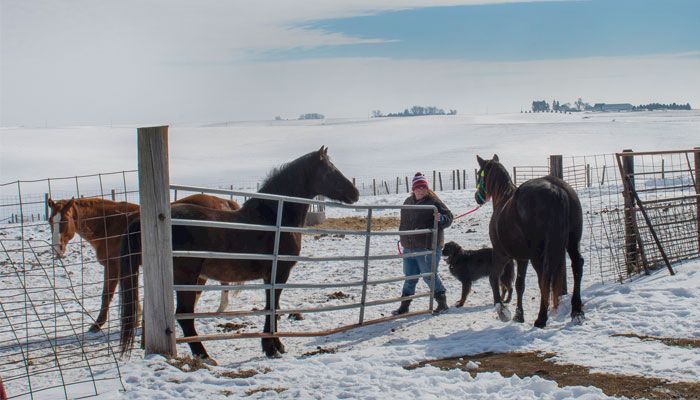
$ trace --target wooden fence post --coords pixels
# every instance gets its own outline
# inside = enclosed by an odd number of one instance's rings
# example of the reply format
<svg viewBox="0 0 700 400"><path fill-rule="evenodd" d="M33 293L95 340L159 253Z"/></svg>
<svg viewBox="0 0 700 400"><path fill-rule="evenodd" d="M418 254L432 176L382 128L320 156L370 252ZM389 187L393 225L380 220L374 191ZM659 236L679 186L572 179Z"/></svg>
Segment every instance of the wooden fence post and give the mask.
<svg viewBox="0 0 700 400"><path fill-rule="evenodd" d="M407 175L405 178L406 193L410 193L408 179Z"/></svg>
<svg viewBox="0 0 700 400"><path fill-rule="evenodd" d="M387 181L384 181L384 183L387 194L390 194L390 191Z"/></svg>
<svg viewBox="0 0 700 400"><path fill-rule="evenodd" d="M462 171L463 185L462 185L465 190L466 190L467 186L466 185L466 169L463 169Z"/></svg>
<svg viewBox="0 0 700 400"><path fill-rule="evenodd" d="M375 196L377 195L376 188L376 180L377 179L373 178L373 195Z"/></svg>
<svg viewBox="0 0 700 400"><path fill-rule="evenodd" d="M697 223L698 245L698 251L700 251L700 147L694 147L694 170L695 180L696 202L696 213Z"/></svg>
<svg viewBox="0 0 700 400"><path fill-rule="evenodd" d="M400 179L398 176L396 179L396 194L398 194L399 193Z"/></svg>
<svg viewBox="0 0 700 400"><path fill-rule="evenodd" d="M661 179L664 180L665 178L665 161L662 157L661 162Z"/></svg>
<svg viewBox="0 0 700 400"><path fill-rule="evenodd" d="M116 201L116 189L111 189L111 197L112 201Z"/></svg>
<svg viewBox="0 0 700 400"><path fill-rule="evenodd" d="M605 181L606 167L606 165L603 165L603 168L601 176L602 176L601 179L600 185L603 186Z"/></svg>
<svg viewBox="0 0 700 400"><path fill-rule="evenodd" d="M452 170L452 189L453 191L456 190L456 185L455 174L455 170Z"/></svg>
<svg viewBox="0 0 700 400"><path fill-rule="evenodd" d="M44 198L44 202L45 220L49 221L48 220L50 215L49 210L48 199L49 201L49 194L47 193L46 192Z"/></svg>
<svg viewBox="0 0 700 400"><path fill-rule="evenodd" d="M176 356L176 348L174 320L172 239L169 187L168 126L159 127L138 128L138 158L142 254L144 279L144 322L149 332L145 335L145 346L146 354L161 354L170 357Z"/></svg>
<svg viewBox="0 0 700 400"><path fill-rule="evenodd" d="M518 185L517 180L517 170L515 166L512 168L513 174L513 182L516 186Z"/></svg>
<svg viewBox="0 0 700 400"><path fill-rule="evenodd" d="M590 164L586 164L586 187L591 187L591 169Z"/></svg>
<svg viewBox="0 0 700 400"><path fill-rule="evenodd" d="M550 155L549 172L550 175L563 179L563 159L562 155Z"/></svg>
<svg viewBox="0 0 700 400"><path fill-rule="evenodd" d="M441 176L441 172L438 172L438 176L439 182L440 191L443 191L443 185Z"/></svg>
<svg viewBox="0 0 700 400"><path fill-rule="evenodd" d="M433 170L433 181L432 179L433 185L433 191L436 191L436 172L437 171ZM441 189L442 191L442 188Z"/></svg>
<svg viewBox="0 0 700 400"><path fill-rule="evenodd" d="M636 232L636 216L634 208L634 198L632 194L632 190L635 186L634 167L634 157L631 155L622 155L622 169L621 171L623 183L626 183L623 192L624 203L625 233L625 249L627 264L627 273L630 275L639 271L639 265L638 261L639 257L637 244L639 239ZM631 153L632 149L624 149L622 153Z"/></svg>

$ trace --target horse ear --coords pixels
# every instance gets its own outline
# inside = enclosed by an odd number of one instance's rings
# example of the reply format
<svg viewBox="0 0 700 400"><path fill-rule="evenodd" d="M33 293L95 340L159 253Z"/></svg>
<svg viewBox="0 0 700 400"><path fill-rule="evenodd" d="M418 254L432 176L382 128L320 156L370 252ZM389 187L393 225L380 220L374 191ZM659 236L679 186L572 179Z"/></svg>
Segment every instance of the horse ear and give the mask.
<svg viewBox="0 0 700 400"><path fill-rule="evenodd" d="M485 163L485 162L478 154L477 156L477 160L480 167L483 168L483 167Z"/></svg>
<svg viewBox="0 0 700 400"><path fill-rule="evenodd" d="M325 146L321 146L321 147L318 152L319 152L319 155L320 159L323 159L327 157L327 149Z"/></svg>
<svg viewBox="0 0 700 400"><path fill-rule="evenodd" d="M48 206L53 209L55 207L56 203L50 198L48 198L47 203Z"/></svg>
<svg viewBox="0 0 700 400"><path fill-rule="evenodd" d="M72 208L75 204L75 197L72 197L66 204L64 207L65 208Z"/></svg>
<svg viewBox="0 0 700 400"><path fill-rule="evenodd" d="M497 154L493 154L495 155L493 156L492 161L499 162L499 158L498 158Z"/></svg>

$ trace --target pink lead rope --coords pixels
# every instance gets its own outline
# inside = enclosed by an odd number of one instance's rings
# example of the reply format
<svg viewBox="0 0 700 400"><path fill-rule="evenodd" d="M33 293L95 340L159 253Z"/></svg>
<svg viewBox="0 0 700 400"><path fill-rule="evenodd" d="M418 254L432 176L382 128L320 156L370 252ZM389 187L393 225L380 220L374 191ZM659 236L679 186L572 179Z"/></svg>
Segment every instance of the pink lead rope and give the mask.
<svg viewBox="0 0 700 400"><path fill-rule="evenodd" d="M478 210L481 206L482 205L477 205L477 207L469 211L454 218L454 220L461 218L474 212Z"/></svg>
<svg viewBox="0 0 700 400"><path fill-rule="evenodd" d="M465 213L458 216L453 219L455 220L464 217L478 210L481 206L482 205L476 205L478 206L471 210L470 210ZM403 255L400 245L400 241L401 240L397 241L397 250L400 255Z"/></svg>

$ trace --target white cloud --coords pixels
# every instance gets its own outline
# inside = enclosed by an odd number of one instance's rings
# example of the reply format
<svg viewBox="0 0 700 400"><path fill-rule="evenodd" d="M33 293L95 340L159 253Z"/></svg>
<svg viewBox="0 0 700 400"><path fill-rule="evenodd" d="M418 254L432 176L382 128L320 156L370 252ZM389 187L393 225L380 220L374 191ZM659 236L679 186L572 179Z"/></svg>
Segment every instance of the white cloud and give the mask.
<svg viewBox="0 0 700 400"><path fill-rule="evenodd" d="M0 5L0 125L37 125L128 123L160 121L173 123L268 118L278 114L293 116L302 112L320 112L337 116L360 116L372 109L396 110L411 104L433 104L469 112L519 109L534 97L570 98L577 96L599 100L638 101L661 100L698 102L697 56L563 60L522 63L480 63L456 61L369 59L330 59L252 63L249 56L272 49L310 48L319 46L379 42L386 38L356 37L303 27L309 21L375 13L380 11L427 6L420 0L360 1L195 1L105 1L83 0L69 2L1 0ZM468 0L429 2L430 6L493 2Z"/></svg>

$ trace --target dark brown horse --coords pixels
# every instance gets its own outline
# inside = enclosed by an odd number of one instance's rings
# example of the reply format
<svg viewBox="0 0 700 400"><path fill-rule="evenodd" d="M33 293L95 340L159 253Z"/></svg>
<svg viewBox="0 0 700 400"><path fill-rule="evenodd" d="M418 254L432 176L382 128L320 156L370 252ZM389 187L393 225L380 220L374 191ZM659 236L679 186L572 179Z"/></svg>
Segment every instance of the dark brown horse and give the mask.
<svg viewBox="0 0 700 400"><path fill-rule="evenodd" d="M500 320L507 321L511 317L503 303L498 289L501 272L509 260L517 259L518 271L516 280L517 306L513 321L524 322L522 302L527 265L529 260L537 273L541 297L539 313L534 325L542 329L547 324L550 291L554 309L558 307L560 295L564 292L565 255L567 251L571 260L574 279L574 289L571 301L572 306L571 317L574 322L581 323L584 318L580 294L580 288L584 261L578 248L582 234L582 211L580 201L571 187L561 179L551 176L529 180L516 188L504 166L500 162L496 154L492 160L484 160L477 155L479 165L476 200L480 205L493 198L493 213L489 227L489 234L494 251L494 269L490 276L494 300Z"/></svg>
<svg viewBox="0 0 700 400"><path fill-rule="evenodd" d="M100 311L96 321L90 327L90 332L98 332L106 321L109 307L119 280L119 259L121 238L127 232L128 223L138 216L139 206L128 202L119 202L98 198L72 198L65 200L47 200L51 211L49 219L52 235L52 247L57 257L62 258L65 254L69 242L77 234L90 243L96 253L97 261L104 266L104 278ZM221 210L235 210L240 209L240 205L234 201L203 194L195 194L181 199L175 203L195 204L209 208ZM228 291L221 293L220 309L228 304Z"/></svg>
<svg viewBox="0 0 700 400"><path fill-rule="evenodd" d="M260 188L260 192L310 199L318 195L349 203L357 202L359 195L357 189L330 161L326 150L323 146L320 150L309 153L273 171ZM271 232L180 226L173 226L173 250L179 250L269 254L273 253L275 234ZM262 279L267 284L271 283L272 261L213 259L180 257L174 259L174 284L204 284L209 278L221 281L243 281ZM140 246L139 234L140 224L136 222L129 227L129 236L122 243L122 255L133 255L123 258L121 268L121 352L127 352L131 347L135 331L136 306L139 302L137 280ZM172 219L187 219L273 225L277 222L277 201L250 198L239 211L216 211L192 205L172 205ZM284 202L282 226L303 227L309 206L305 204ZM299 255L301 248L301 234L281 233L279 245L279 255ZM178 291L176 313L193 313L197 293L190 291ZM278 357L286 351L279 338L262 338L262 349L268 357ZM277 265L276 282L285 283L288 279L295 262L279 261ZM201 342L191 342L190 346L192 354L214 364ZM178 319L185 337L197 336L193 319ZM271 310L271 290L266 290L266 309ZM267 315L263 332L270 332L271 317ZM275 306L279 306L281 289L275 289Z"/></svg>

